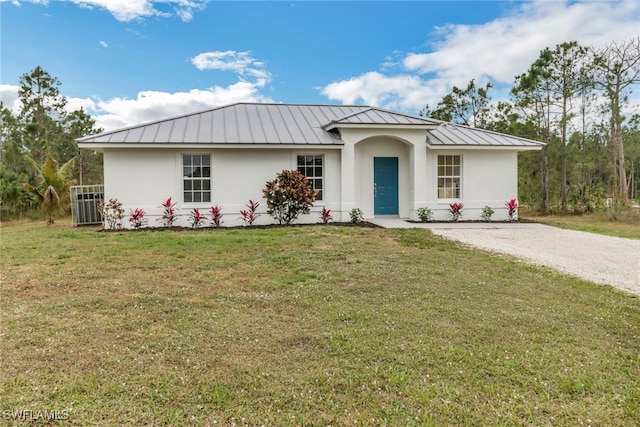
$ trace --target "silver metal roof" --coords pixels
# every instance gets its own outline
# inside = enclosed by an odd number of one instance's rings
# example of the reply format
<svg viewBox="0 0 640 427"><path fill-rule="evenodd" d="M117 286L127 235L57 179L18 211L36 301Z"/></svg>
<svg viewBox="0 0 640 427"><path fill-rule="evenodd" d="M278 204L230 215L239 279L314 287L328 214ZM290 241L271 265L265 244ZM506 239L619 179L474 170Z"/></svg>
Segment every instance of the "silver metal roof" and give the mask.
<svg viewBox="0 0 640 427"><path fill-rule="evenodd" d="M339 125L413 125L428 126L435 127L443 122L423 117L414 116L392 111L374 107L367 107L366 109L338 119L333 121L325 126L326 128L335 127L339 127Z"/></svg>
<svg viewBox="0 0 640 427"><path fill-rule="evenodd" d="M333 134L324 130L322 126L333 121L365 110L370 107L353 106L271 104L238 103L208 110L85 137L76 141L80 143L133 144L179 144L183 143L196 144L340 144L343 143Z"/></svg>
<svg viewBox="0 0 640 427"><path fill-rule="evenodd" d="M428 134L428 143L433 146L469 146L536 147L544 145L533 141L492 132L447 123L427 118L400 113L375 107L365 106L242 103L241 103L225 106L85 137L75 140L83 146L107 146L111 144L204 144L252 144L339 145L344 144L338 133L330 131L335 128L354 126L422 126Z"/></svg>
<svg viewBox="0 0 640 427"><path fill-rule="evenodd" d="M480 147L484 146L497 147L541 148L545 145L540 142L518 137L466 126L449 123L443 123L428 133L428 144L432 146L475 146Z"/></svg>

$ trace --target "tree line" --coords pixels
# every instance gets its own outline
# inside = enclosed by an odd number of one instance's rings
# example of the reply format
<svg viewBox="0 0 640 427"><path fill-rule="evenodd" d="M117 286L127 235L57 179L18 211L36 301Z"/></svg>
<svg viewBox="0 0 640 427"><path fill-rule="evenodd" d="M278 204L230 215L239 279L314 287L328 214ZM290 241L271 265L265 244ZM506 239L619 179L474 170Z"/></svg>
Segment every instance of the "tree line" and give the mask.
<svg viewBox="0 0 640 427"><path fill-rule="evenodd" d="M640 37L613 43L599 49L580 45L576 42L568 42L543 50L527 71L516 77L508 100L493 103L489 94L492 85L477 86L474 79L464 88L455 87L432 109L427 105L419 115L541 141L547 144L540 152L522 152L519 157L519 200L544 212L592 211L609 199L616 205L627 205L638 196L640 185L640 113L626 117L623 112L629 106L629 93L640 84ZM56 210L68 208L68 188L74 184L102 184L102 153L84 149L79 151L74 139L101 132L91 117L82 110L67 112L67 99L60 94L60 81L39 67L21 76L19 89L20 111L15 114L0 102L0 215L5 216L42 208L52 215Z"/></svg>
<svg viewBox="0 0 640 427"><path fill-rule="evenodd" d="M95 121L83 109L67 112L67 99L60 94L60 81L38 66L32 71L21 76L19 90L20 110L15 114L0 102L0 213L3 217L27 212L41 208L48 214L51 222L54 214L69 208L69 187L75 184L101 184L103 180L102 169L102 154L91 150L79 150L74 140L80 137L101 132L95 125Z"/></svg>
<svg viewBox="0 0 640 427"><path fill-rule="evenodd" d="M508 100L493 104L489 95L492 85L477 86L474 79L464 88L455 87L432 109L427 105L419 114L433 118L537 140L547 144L540 152L524 152L519 157L519 195L522 201L544 212L574 212L591 211L609 199L614 205L625 206L638 196L640 176L640 115L636 113L627 118L623 112L629 106L629 93L640 84L640 37L628 40L612 42L600 50L580 45L576 42L566 42L543 50L527 71L516 77Z"/></svg>

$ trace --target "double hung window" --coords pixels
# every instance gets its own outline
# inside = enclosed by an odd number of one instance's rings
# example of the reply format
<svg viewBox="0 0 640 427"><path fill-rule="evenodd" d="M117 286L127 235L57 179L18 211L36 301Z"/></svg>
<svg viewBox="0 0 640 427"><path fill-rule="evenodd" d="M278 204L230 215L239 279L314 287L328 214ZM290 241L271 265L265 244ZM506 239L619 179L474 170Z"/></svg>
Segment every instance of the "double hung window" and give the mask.
<svg viewBox="0 0 640 427"><path fill-rule="evenodd" d="M314 190L319 191L315 199L322 202L324 194L324 155L297 155L297 170L305 176L311 181Z"/></svg>
<svg viewBox="0 0 640 427"><path fill-rule="evenodd" d="M207 203L211 201L211 156L200 154L183 154L182 158L183 168L183 195L185 203Z"/></svg>
<svg viewBox="0 0 640 427"><path fill-rule="evenodd" d="M437 180L437 193L439 199L459 199L461 194L461 155L438 155Z"/></svg>

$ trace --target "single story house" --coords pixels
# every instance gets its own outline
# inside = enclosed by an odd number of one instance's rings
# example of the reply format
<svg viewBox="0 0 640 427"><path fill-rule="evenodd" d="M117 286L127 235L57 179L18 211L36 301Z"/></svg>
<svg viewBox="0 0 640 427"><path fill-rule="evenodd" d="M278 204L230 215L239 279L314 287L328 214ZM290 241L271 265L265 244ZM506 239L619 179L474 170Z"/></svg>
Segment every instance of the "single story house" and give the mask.
<svg viewBox="0 0 640 427"><path fill-rule="evenodd" d="M225 226L241 225L239 213L251 199L262 202L258 211L263 213L255 224L274 223L266 213L266 201L261 197L265 183L285 169L301 171L319 192L311 214L300 216L299 223L317 223L323 207L330 210L334 221L349 221L351 209L360 208L367 219L385 215L417 220L419 207L431 209L434 220L450 220L449 205L454 202L464 203L462 220L479 220L484 207L489 206L495 210L494 220L506 220L505 202L517 196L517 157L519 150L541 150L544 143L369 106L238 103L77 139L77 146L104 152L104 199L117 198L126 210L141 208L147 212L150 226L162 213L161 202L171 196L180 215L177 225L188 226L188 214L194 207L206 212L213 205L221 206Z"/></svg>

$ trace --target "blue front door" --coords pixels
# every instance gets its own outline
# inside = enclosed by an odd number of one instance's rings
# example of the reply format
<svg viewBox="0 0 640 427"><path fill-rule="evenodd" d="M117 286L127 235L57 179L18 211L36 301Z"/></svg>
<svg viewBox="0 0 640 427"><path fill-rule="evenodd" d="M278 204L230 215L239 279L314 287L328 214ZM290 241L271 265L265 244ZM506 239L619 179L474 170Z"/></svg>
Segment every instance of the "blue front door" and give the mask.
<svg viewBox="0 0 640 427"><path fill-rule="evenodd" d="M398 215L398 157L374 157L374 215Z"/></svg>

